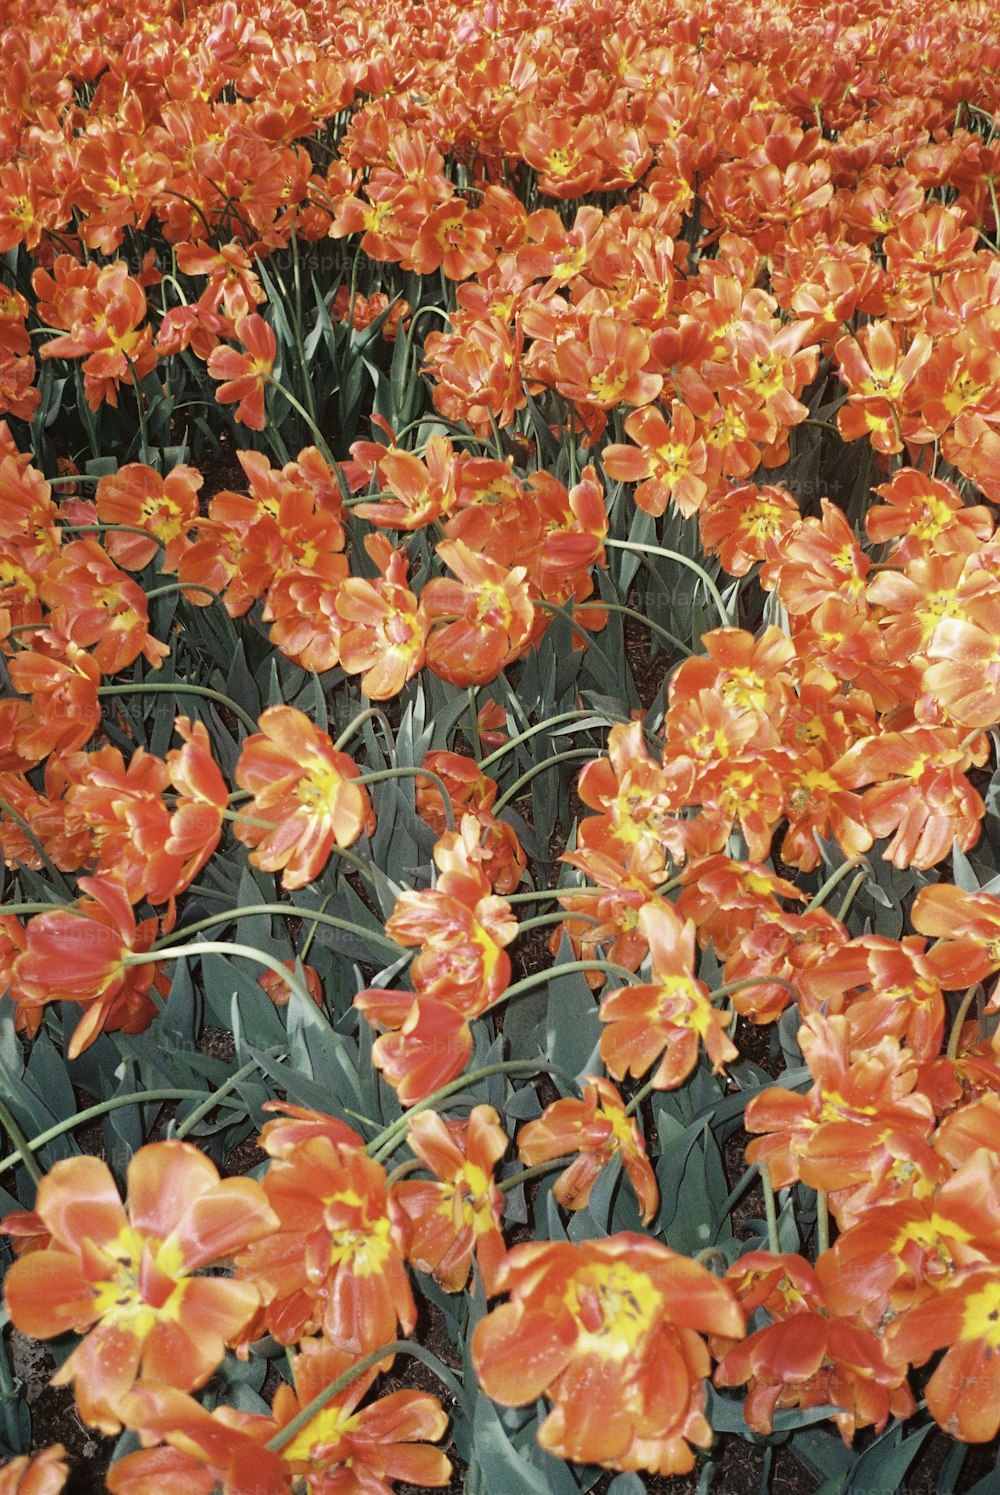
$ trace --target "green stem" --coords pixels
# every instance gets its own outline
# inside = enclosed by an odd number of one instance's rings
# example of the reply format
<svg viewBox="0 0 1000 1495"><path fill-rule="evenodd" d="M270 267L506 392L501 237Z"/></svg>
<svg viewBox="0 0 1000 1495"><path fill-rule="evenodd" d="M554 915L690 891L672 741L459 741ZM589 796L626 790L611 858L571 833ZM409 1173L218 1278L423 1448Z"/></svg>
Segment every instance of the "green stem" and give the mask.
<svg viewBox="0 0 1000 1495"><path fill-rule="evenodd" d="M322 455L332 469L336 469L336 461L325 439L316 422L305 408L293 394L281 383L271 375L265 375L265 382L280 392L302 419L311 433Z"/></svg>
<svg viewBox="0 0 1000 1495"><path fill-rule="evenodd" d="M164 1088L136 1092L132 1094L117 1096L84 1109L41 1133L26 1144L32 1153L37 1152L54 1140L79 1126L113 1111L129 1105L202 1098L206 1092L200 1090L179 1088L175 1089ZM18 1158L13 1157L0 1162L0 1175L17 1165Z"/></svg>
<svg viewBox="0 0 1000 1495"><path fill-rule="evenodd" d="M176 946L164 949L153 949L148 952L126 954L123 960L124 966L131 966L192 957L199 957L212 953L228 956L240 956L258 963L278 976L296 992L307 1005L313 1006L312 1000L296 976L276 958L248 945L237 943L207 941Z"/></svg>
<svg viewBox="0 0 1000 1495"><path fill-rule="evenodd" d="M697 562L679 552L654 545L640 545L629 541L606 539L604 543L609 547L626 550L641 556L653 554L675 561L696 573L704 584L718 611L722 626L727 627L731 626L728 610L714 581Z"/></svg>
<svg viewBox="0 0 1000 1495"><path fill-rule="evenodd" d="M141 527L122 523L102 523L94 522L87 524L59 524L60 533L113 533L117 532L134 534L140 536L146 540L152 540L160 550L166 549L163 541L149 530Z"/></svg>
<svg viewBox="0 0 1000 1495"><path fill-rule="evenodd" d="M182 1140L203 1118L209 1114L224 1097L237 1087L239 1083L258 1068L257 1060L249 1060L203 1101L173 1132L173 1136ZM287 978L288 973L284 972Z"/></svg>
<svg viewBox="0 0 1000 1495"><path fill-rule="evenodd" d="M654 1081L650 1078L632 1098L625 1109L625 1116L633 1116L642 1103L656 1088Z"/></svg>
<svg viewBox="0 0 1000 1495"><path fill-rule="evenodd" d="M368 720L377 719L380 723L391 751L395 749L395 741L390 723L384 712L376 707L368 707L356 715L350 722L334 743L334 750L339 752L344 750L345 745L359 728Z"/></svg>
<svg viewBox="0 0 1000 1495"><path fill-rule="evenodd" d="M499 995L488 1010L492 1011L514 998L548 981L561 979L565 975L594 970L625 977L627 984L635 984L637 980L636 974L619 965L604 961L590 960L576 960L533 973L515 984Z"/></svg>
<svg viewBox="0 0 1000 1495"><path fill-rule="evenodd" d="M752 986L761 985L777 985L786 989L796 1002L799 998L799 992L793 985L786 980L775 975L763 975L743 978L714 989L709 994L709 1000L713 1002L726 997L733 993Z"/></svg>
<svg viewBox="0 0 1000 1495"><path fill-rule="evenodd" d="M186 592L194 591L208 596L214 601L224 607L224 603L220 594L211 588L198 583L188 582L176 582L163 585L145 593L147 602L177 591Z"/></svg>
<svg viewBox="0 0 1000 1495"><path fill-rule="evenodd" d="M470 736L477 762L482 755L482 748L476 698L476 687L471 685L467 687L468 694L470 721Z"/></svg>
<svg viewBox="0 0 1000 1495"><path fill-rule="evenodd" d="M447 829L454 832L455 824L451 796L444 782L437 774L422 768L398 766L361 775L352 782L362 785L366 785L406 777L424 777L434 783L441 794Z"/></svg>
<svg viewBox="0 0 1000 1495"><path fill-rule="evenodd" d="M112 696L139 696L150 693L171 693L177 695L193 695L214 701L230 710L254 735L259 731L258 723L234 701L229 697L210 688L178 682L174 683L149 682L145 681L140 684L102 686L98 688L98 695L103 697Z"/></svg>
<svg viewBox="0 0 1000 1495"><path fill-rule="evenodd" d="M363 1356L320 1392L287 1424L274 1435L264 1447L279 1453L332 1400L360 1376L384 1360L393 1358L397 1354L408 1354L417 1358L432 1369L452 1396L460 1403L464 1400L464 1389L456 1377L442 1365L437 1356L419 1345L403 1340L396 1340L376 1349Z"/></svg>
<svg viewBox="0 0 1000 1495"><path fill-rule="evenodd" d="M499 1181L497 1185L500 1192L505 1193L510 1191L526 1182L561 1168L568 1164L572 1160L572 1155L564 1155L532 1166L524 1169Z"/></svg>
<svg viewBox="0 0 1000 1495"><path fill-rule="evenodd" d="M595 755L592 748L575 748L553 756L534 765L516 780L495 803L492 813L498 815L503 808L517 796L522 787L530 781L534 776L548 768L569 761L576 761L582 758L593 759Z"/></svg>
<svg viewBox="0 0 1000 1495"><path fill-rule="evenodd" d="M569 917L564 909L559 912L537 916L519 923L518 928L518 933L523 934L540 928L562 923ZM577 914L572 916L574 922L584 922L595 925L602 921L589 915Z"/></svg>
<svg viewBox="0 0 1000 1495"><path fill-rule="evenodd" d="M592 719L597 713L591 710L577 708L558 714L532 726L509 740L478 763L479 768L484 771L506 754L534 736L562 723L583 718ZM622 723L626 722L627 718L619 718Z"/></svg>
<svg viewBox="0 0 1000 1495"><path fill-rule="evenodd" d="M681 650L687 655L691 655L692 651L689 646L670 632L639 611L623 605L610 602L597 598L591 598L581 606L599 608L635 619L645 625L650 631ZM535 605L545 608L552 606L544 599L537 599Z"/></svg>
<svg viewBox="0 0 1000 1495"><path fill-rule="evenodd" d="M946 1053L947 1059L954 1063L957 1058L962 1028L973 999L981 984L976 983L968 988L959 1005L950 1033Z"/></svg>
<svg viewBox="0 0 1000 1495"><path fill-rule="evenodd" d="M313 921L346 931L377 942L398 958L403 952L402 948L388 937L367 929L350 921L315 910L307 909L293 904L267 903L219 911L173 933L189 937L211 927L254 915L272 915ZM155 942L151 950L158 953L160 942ZM169 940L173 935L160 937ZM287 974L283 967L281 974Z"/></svg>
<svg viewBox="0 0 1000 1495"><path fill-rule="evenodd" d="M561 1068L540 1059L500 1061L469 1072L448 1083L408 1109L406 1113L388 1126L367 1144L366 1152L378 1161L391 1154L406 1138L411 1118L423 1110L434 1108L442 1101L481 1080L500 1074L531 1074L546 1073L556 1075L571 1084L575 1082Z"/></svg>
<svg viewBox="0 0 1000 1495"><path fill-rule="evenodd" d="M824 883L805 908L804 913L813 912L824 904L829 895L854 868L862 865L869 866L866 856L859 855L851 858L838 867Z"/></svg>
<svg viewBox="0 0 1000 1495"><path fill-rule="evenodd" d="M0 1123L7 1132L16 1156L7 1162L13 1164L20 1160L37 1188L42 1178L42 1174L32 1154L30 1146L8 1107L4 1102L0 1099Z"/></svg>
<svg viewBox="0 0 1000 1495"><path fill-rule="evenodd" d="M830 1247L829 1214L826 1191L819 1190L816 1194L817 1206L817 1257L823 1255Z"/></svg>
<svg viewBox="0 0 1000 1495"><path fill-rule="evenodd" d="M758 1169L762 1185L765 1209L765 1216L767 1224L768 1248L772 1255L781 1255L774 1193L770 1181L769 1171L766 1164L758 1163Z"/></svg>
<svg viewBox="0 0 1000 1495"><path fill-rule="evenodd" d="M5 1440L10 1450L15 1454L28 1452L29 1448L23 1443L17 1408L20 1397L20 1384L12 1372L3 1335L4 1323L10 1321L4 1314L4 1321L0 1323L0 1403Z"/></svg>
<svg viewBox="0 0 1000 1495"><path fill-rule="evenodd" d="M838 922L843 923L855 897L868 878L868 873L867 869L862 869L855 876L845 896L837 915Z"/></svg>

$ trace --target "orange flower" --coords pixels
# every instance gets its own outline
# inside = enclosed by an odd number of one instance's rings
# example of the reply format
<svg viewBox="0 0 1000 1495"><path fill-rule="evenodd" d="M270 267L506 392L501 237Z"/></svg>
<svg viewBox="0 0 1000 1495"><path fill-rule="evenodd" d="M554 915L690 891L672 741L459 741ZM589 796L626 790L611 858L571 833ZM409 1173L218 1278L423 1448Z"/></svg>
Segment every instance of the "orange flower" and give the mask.
<svg viewBox="0 0 1000 1495"><path fill-rule="evenodd" d="M117 409L119 383L141 382L156 367L157 355L153 348L151 328L140 325L147 314L147 299L139 280L129 275L126 263L120 259L99 268L93 263L82 267L68 256L59 256L54 263L55 278L45 269L36 270L31 281L39 297L38 312L50 325L69 329L62 335L47 341L41 348L41 358L83 358L84 396L94 412L105 402Z"/></svg>
<svg viewBox="0 0 1000 1495"><path fill-rule="evenodd" d="M103 524L123 524L148 531L150 538L146 540L135 534L111 531L104 535L103 542L108 555L128 571L142 570L156 555L158 540L163 546L163 570L176 571L181 557L190 544L188 533L199 516L198 493L204 481L197 469L182 464L174 467L166 476L141 463L130 463L101 478L96 489L97 518Z"/></svg>
<svg viewBox="0 0 1000 1495"><path fill-rule="evenodd" d="M763 1272L748 1270L749 1257L740 1259L728 1273L745 1289L738 1294L749 1312L764 1297L774 1321L725 1353L714 1373L716 1386L749 1385L743 1413L749 1426L759 1433L770 1436L776 1409L833 1405L840 1409L832 1415L846 1444L852 1443L857 1428L873 1425L880 1431L891 1414L905 1420L916 1408L903 1371L889 1363L878 1337L829 1312L817 1276L801 1257L766 1257ZM754 1266L764 1253L753 1253Z"/></svg>
<svg viewBox="0 0 1000 1495"><path fill-rule="evenodd" d="M529 641L535 624L535 614L526 582L525 566L508 567L475 552L461 540L441 542L435 550L458 579L434 578L424 586L420 597L433 627L427 646L427 661L432 670L455 686L486 684L520 656Z"/></svg>
<svg viewBox="0 0 1000 1495"><path fill-rule="evenodd" d="M439 1182L403 1180L393 1185L394 1198L412 1223L407 1259L419 1270L430 1274L448 1292L459 1292L466 1286L474 1253L488 1297L494 1295L497 1270L506 1248L499 1224L505 1198L492 1180L493 1168L507 1150L508 1138L493 1107L479 1104L464 1121L446 1122L430 1109L411 1118L407 1140L412 1151Z"/></svg>
<svg viewBox="0 0 1000 1495"><path fill-rule="evenodd" d="M0 1495L60 1495L70 1471L62 1444L56 1444L41 1450L37 1455L16 1457L0 1471Z"/></svg>
<svg viewBox="0 0 1000 1495"><path fill-rule="evenodd" d="M614 1468L668 1474L687 1472L695 1464L691 1443L707 1448L713 1435L704 1415L705 1395L702 1380L711 1366L707 1349L697 1330L741 1338L744 1318L728 1286L700 1266L646 1236L628 1233L580 1244L544 1242L519 1245L509 1252L500 1270L499 1289L510 1293L510 1302L493 1310L476 1327L471 1348L476 1373L487 1395L507 1406L522 1406L546 1394L555 1405L537 1432L540 1445L557 1457Z"/></svg>
<svg viewBox="0 0 1000 1495"><path fill-rule="evenodd" d="M619 1092L607 1079L587 1075L582 1099L567 1097L549 1104L539 1119L527 1123L518 1134L518 1155L527 1166L534 1166L574 1152L579 1155L556 1181L552 1194L567 1211L586 1207L596 1178L616 1155L620 1157L640 1204L644 1224L650 1224L660 1198L655 1176L648 1161L643 1136L634 1118L627 1113Z"/></svg>
<svg viewBox="0 0 1000 1495"><path fill-rule="evenodd" d="M614 444L607 447L603 455L604 468L610 477L636 484L635 501L641 509L656 517L663 513L671 499L683 515L689 516L699 509L709 490L709 457L704 438L690 409L685 405L673 402L669 426L659 408L648 405L626 417L624 429L637 446Z"/></svg>
<svg viewBox="0 0 1000 1495"><path fill-rule="evenodd" d="M815 1082L805 1096L771 1086L752 1097L745 1111L746 1130L767 1135L755 1139L746 1150L747 1161L768 1166L772 1187L783 1188L798 1180L828 1192L863 1184L887 1155L891 1159L895 1135L926 1142L934 1126L934 1110L929 1099L917 1089L918 1070L913 1054L888 1036L856 1053L850 1052L847 1017L812 1013L799 1029L798 1041Z"/></svg>
<svg viewBox="0 0 1000 1495"><path fill-rule="evenodd" d="M153 961L129 967L128 956L149 950L157 933L157 920L150 919L137 926L126 892L110 874L103 873L77 881L85 896L72 908L61 908L33 916L25 926L25 950L15 961L13 995L29 1010L53 1001L71 1001L85 1008L68 1044L67 1057L72 1060L91 1045L102 1031L143 1032L158 1012L150 990L166 988L165 976Z"/></svg>
<svg viewBox="0 0 1000 1495"><path fill-rule="evenodd" d="M348 846L376 825L366 788L353 782L360 774L356 765L346 754L336 751L328 734L319 730L302 711L281 704L265 710L258 721L263 731L244 740L234 774L237 784L255 795L245 810L249 820L237 820L234 832L243 843L255 848L249 860L266 871L282 870L282 886L289 890L303 887L319 875L335 846Z"/></svg>
<svg viewBox="0 0 1000 1495"><path fill-rule="evenodd" d="M945 989L955 990L986 980L1000 969L1000 900L987 892L971 893L945 883L919 889L909 914L914 930L937 939L928 957Z"/></svg>
<svg viewBox="0 0 1000 1495"><path fill-rule="evenodd" d="M639 910L638 925L649 943L654 983L622 988L608 993L601 1002L600 1019L607 1025L600 1039L600 1055L615 1079L642 1075L659 1059L651 1081L656 1089L672 1089L682 1084L697 1064L702 1041L717 1073L739 1053L728 1037L729 1015L713 1006L707 988L694 978L695 927L691 920L682 925L669 903L647 903Z"/></svg>
<svg viewBox="0 0 1000 1495"><path fill-rule="evenodd" d="M412 1105L461 1073L473 1047L467 1019L481 1014L509 985L511 965L504 948L516 936L517 926L508 903L493 894L490 883L477 863L478 827L474 816L464 816L460 830L441 837L433 851L440 873L435 889L402 892L385 931L401 945L422 945L410 971L415 992L395 992L377 988L360 991L353 1000L372 1025L386 1029L373 1046L373 1060L394 1086L403 1105Z"/></svg>
<svg viewBox="0 0 1000 1495"><path fill-rule="evenodd" d="M75 643L53 630L41 629L31 634L31 648L16 655L9 664L11 681L17 691L31 697L32 714L15 725L15 742L18 753L35 764L56 748L69 752L84 746L102 721L98 697L100 670L96 661Z"/></svg>
<svg viewBox="0 0 1000 1495"><path fill-rule="evenodd" d="M266 1326L279 1342L289 1344L319 1329L340 1349L359 1356L395 1338L398 1324L406 1335L415 1327L416 1309L405 1264L407 1222L390 1197L384 1168L365 1154L362 1139L332 1118L293 1107L282 1107L291 1117L266 1124L260 1142L272 1159L262 1185L279 1224L269 1235L250 1244L237 1263L239 1278L255 1284L264 1300Z"/></svg>
<svg viewBox="0 0 1000 1495"><path fill-rule="evenodd" d="M147 598L139 585L118 568L95 538L87 538L67 543L48 565L41 581L40 596L51 610L50 625L82 648L94 646L92 655L104 675L115 674L134 662L141 653L154 668L159 668L170 649L150 636Z"/></svg>
<svg viewBox="0 0 1000 1495"><path fill-rule="evenodd" d="M273 369L277 350L276 335L259 314L251 313L236 320L235 331L246 350L244 354L229 346L216 347L209 355L206 367L211 377L223 381L215 392L219 403L237 403L235 418L255 430L262 431L266 423L265 391Z"/></svg>
<svg viewBox="0 0 1000 1495"><path fill-rule="evenodd" d="M887 1354L907 1363L922 1364L938 1349L947 1349L924 1389L928 1407L940 1426L953 1437L966 1442L989 1442L1000 1429L1000 1265L993 1260L987 1265L970 1268L924 1303L917 1306L886 1330Z"/></svg>
<svg viewBox="0 0 1000 1495"><path fill-rule="evenodd" d="M283 1383L275 1392L272 1416L249 1415L224 1406L211 1414L185 1395L163 1387L138 1387L128 1400L129 1422L140 1430L144 1440L164 1439L171 1448L135 1452L114 1465L108 1480L113 1495L147 1495L169 1488L173 1495L202 1495L221 1486L225 1495L355 1495L389 1495L398 1480L423 1490L448 1485L452 1469L445 1455L425 1442L443 1436L448 1420L437 1398L425 1392L400 1390L362 1407L358 1407L377 1375L376 1368L360 1374L302 1425L275 1453L263 1446L289 1426L305 1407L351 1366L353 1357L322 1340L305 1340L298 1354L289 1357L295 1389Z"/></svg>
<svg viewBox="0 0 1000 1495"><path fill-rule="evenodd" d="M404 552L392 549L384 535L366 535L365 548L383 575L375 580L347 576L336 593L335 608L341 621L340 664L349 673L362 673L361 690L368 699L385 700L397 695L424 664L429 621L425 606L407 586L407 566Z"/></svg>
<svg viewBox="0 0 1000 1495"><path fill-rule="evenodd" d="M246 1178L221 1180L215 1167L197 1148L174 1140L141 1147L127 1170L127 1213L107 1165L86 1155L57 1163L39 1185L35 1209L52 1236L51 1243L16 1260L5 1280L6 1309L15 1325L33 1338L50 1339L71 1329L87 1335L52 1378L55 1385L73 1384L81 1417L107 1434L119 1431L123 1399L137 1377L191 1390L204 1384L257 1310L258 1294L249 1284L222 1277L193 1275L241 1250L277 1225L259 1184Z"/></svg>

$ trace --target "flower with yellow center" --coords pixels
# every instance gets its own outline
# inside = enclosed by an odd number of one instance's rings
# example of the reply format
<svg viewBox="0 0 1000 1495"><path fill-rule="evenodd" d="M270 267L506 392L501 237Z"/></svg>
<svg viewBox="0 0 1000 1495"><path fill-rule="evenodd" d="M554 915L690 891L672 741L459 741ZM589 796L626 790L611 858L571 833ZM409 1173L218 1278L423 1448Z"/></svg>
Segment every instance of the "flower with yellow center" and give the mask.
<svg viewBox="0 0 1000 1495"><path fill-rule="evenodd" d="M54 1376L54 1385L74 1384L81 1418L108 1434L121 1427L122 1402L138 1377L189 1391L203 1385L222 1360L226 1345L237 1341L258 1308L259 1294L250 1283L194 1274L242 1249L278 1225L260 1185L249 1179L220 1180L216 1167L196 1148L176 1140L147 1145L136 1153L128 1167L128 1213L106 1164L85 1155L58 1162L39 1185L35 1213L51 1236L47 1245L15 1261L4 1282L7 1313L21 1332L45 1340L72 1330L87 1335Z"/></svg>
<svg viewBox="0 0 1000 1495"><path fill-rule="evenodd" d="M742 1338L745 1322L731 1289L700 1266L644 1235L626 1233L595 1241L530 1243L514 1247L501 1265L498 1288L511 1298L484 1318L474 1332L472 1354L477 1376L488 1395L508 1406L525 1405L545 1394L554 1404L538 1432L539 1443L558 1457L621 1469L649 1468L664 1473L684 1472L694 1464L691 1442L705 1447L712 1435L703 1414L704 1390L701 1380L710 1366L702 1331Z"/></svg>

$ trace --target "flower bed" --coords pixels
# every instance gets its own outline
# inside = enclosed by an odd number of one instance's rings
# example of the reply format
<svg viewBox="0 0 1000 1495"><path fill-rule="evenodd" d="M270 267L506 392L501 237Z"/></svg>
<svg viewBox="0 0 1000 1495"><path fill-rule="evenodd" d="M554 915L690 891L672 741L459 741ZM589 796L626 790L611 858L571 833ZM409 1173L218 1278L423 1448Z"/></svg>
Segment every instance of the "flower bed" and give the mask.
<svg viewBox="0 0 1000 1495"><path fill-rule="evenodd" d="M1000 825L994 764L1000 740L1000 214L997 201L1000 41L987 3L607 3L408 5L158 0L78 6L15 0L4 9L0 168L0 632L9 684L0 703L0 1112L5 1321L50 1349L84 1425L115 1443L102 1476L113 1495L361 1495L440 1488L519 1495L709 1488L742 1440L824 1495L887 1495L933 1465L937 1491L987 1494L1000 1414ZM0 1495L58 1495L70 1477L64 1448L40 1444L0 1343Z"/></svg>

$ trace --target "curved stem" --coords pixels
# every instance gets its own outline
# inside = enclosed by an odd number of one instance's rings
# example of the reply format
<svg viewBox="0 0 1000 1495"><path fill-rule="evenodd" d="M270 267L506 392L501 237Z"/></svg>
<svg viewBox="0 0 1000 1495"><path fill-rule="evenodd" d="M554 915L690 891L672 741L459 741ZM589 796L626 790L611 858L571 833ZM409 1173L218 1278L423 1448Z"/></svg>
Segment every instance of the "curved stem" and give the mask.
<svg viewBox="0 0 1000 1495"><path fill-rule="evenodd" d="M203 1101L173 1132L173 1136L178 1139L183 1139L205 1116L209 1114L224 1097L237 1087L241 1080L246 1078L258 1068L257 1060L251 1060L246 1063Z"/></svg>
<svg viewBox="0 0 1000 1495"><path fill-rule="evenodd" d="M559 912L542 915L518 923L518 933L522 934L540 928L563 923L568 916L566 910L560 910ZM600 924L600 920L592 916L580 913L572 915L574 924L580 922L588 923L593 925Z"/></svg>
<svg viewBox="0 0 1000 1495"><path fill-rule="evenodd" d="M397 960L403 952L402 948L388 937L347 920L315 910L311 910L293 904L267 903L221 911L175 931L170 935L160 937L168 940L178 934L188 937L217 925L235 921L244 917L258 915L273 915L313 921L356 934L368 940L373 940L386 948ZM159 953L159 942L155 942L151 950L155 953ZM287 974L283 966L280 973Z"/></svg>
<svg viewBox="0 0 1000 1495"><path fill-rule="evenodd" d="M957 1058L962 1028L974 997L980 987L980 983L974 983L965 993L960 1003L950 1031L946 1054L947 1059L954 1063Z"/></svg>
<svg viewBox="0 0 1000 1495"><path fill-rule="evenodd" d="M447 829L454 832L455 824L451 796L444 782L436 773L423 768L399 766L361 775L352 782L363 785L382 782L403 777L425 777L436 785L442 798Z"/></svg>
<svg viewBox="0 0 1000 1495"><path fill-rule="evenodd" d="M19 1161L23 1165L36 1186L41 1182L42 1174L33 1156L28 1142L6 1104L0 1099L0 1124L8 1134L15 1156L6 1162L11 1167Z"/></svg>
<svg viewBox="0 0 1000 1495"><path fill-rule="evenodd" d="M395 750L395 742L390 722L384 712L380 708L370 706L359 713L349 722L347 726L334 743L334 751L343 751L345 745L364 722L371 719L377 719L382 726L385 737L391 750Z"/></svg>
<svg viewBox="0 0 1000 1495"><path fill-rule="evenodd" d="M814 911L823 905L830 894L849 873L856 867L863 865L870 868L867 857L863 855L858 855L847 860L832 873L807 905L804 912L808 913Z"/></svg>
<svg viewBox="0 0 1000 1495"><path fill-rule="evenodd" d="M581 758L593 759L595 753L589 748L575 748L553 756L534 765L516 780L495 803L492 812L496 816L512 800L516 797L523 786L539 773L548 768L571 760L575 761Z"/></svg>
<svg viewBox="0 0 1000 1495"><path fill-rule="evenodd" d="M27 1142L27 1147L33 1153L40 1150L54 1140L81 1125L128 1105L204 1098L205 1092L201 1090L178 1088L165 1088L136 1092L132 1094L117 1096L91 1106L54 1125ZM17 1165L17 1156L0 1161L0 1175Z"/></svg>
<svg viewBox="0 0 1000 1495"><path fill-rule="evenodd" d="M210 587L198 583L178 581L160 586L145 593L147 602L172 593L176 591L187 592L192 591L201 593L208 596L215 602L224 607L224 601L220 594Z"/></svg>
<svg viewBox="0 0 1000 1495"><path fill-rule="evenodd" d="M409 1108L404 1115L389 1125L366 1145L367 1153L378 1161L387 1156L404 1140L412 1117L422 1111L436 1106L442 1101L483 1079L499 1074L529 1074L544 1073L556 1075L571 1084L575 1082L564 1070L541 1059L500 1061L469 1072L443 1086Z"/></svg>
<svg viewBox="0 0 1000 1495"><path fill-rule="evenodd" d="M234 701L229 697L208 687L192 685L181 682L174 683L152 682L145 681L140 684L102 686L98 688L98 697L117 696L134 696L152 693L172 693L176 695L192 695L211 700L226 707L255 735L258 731L258 723Z"/></svg>
<svg viewBox="0 0 1000 1495"><path fill-rule="evenodd" d="M799 992L793 985L786 980L775 975L762 975L741 979L714 989L709 994L709 1000L713 1002L745 988L757 985L775 985L785 988L796 1002L799 998Z"/></svg>
<svg viewBox="0 0 1000 1495"><path fill-rule="evenodd" d="M869 876L867 870L863 869L856 874L849 887L837 915L838 922L843 923L848 913L853 900Z"/></svg>
<svg viewBox="0 0 1000 1495"><path fill-rule="evenodd" d="M122 523L94 523L67 524L59 523L60 533L76 533L113 532L130 533L140 536L148 541L152 540L160 550L165 549L165 543L157 536L149 530L141 527ZM75 480L86 475L74 475Z"/></svg>
<svg viewBox="0 0 1000 1495"><path fill-rule="evenodd" d="M500 1192L505 1193L531 1180L563 1167L571 1161L574 1155L570 1154L551 1159L528 1167L499 1181L497 1185Z"/></svg>
<svg viewBox="0 0 1000 1495"><path fill-rule="evenodd" d="M332 469L336 469L336 461L325 439L316 422L305 408L287 387L270 375L265 375L265 383L278 390L302 419L311 433L322 455Z"/></svg>
<svg viewBox="0 0 1000 1495"><path fill-rule="evenodd" d="M262 965L278 976L300 996L305 1003L313 1005L309 996L295 974L287 969L278 959L263 952L254 947L239 943L206 941L139 953L130 953L124 956L123 963L126 967L162 961L198 957L212 953L228 956L241 956Z"/></svg>
<svg viewBox="0 0 1000 1495"><path fill-rule="evenodd" d="M631 1116L634 1114L645 1099L657 1088L652 1079L648 1080L632 1098L625 1109L625 1116Z"/></svg>
<svg viewBox="0 0 1000 1495"><path fill-rule="evenodd" d="M506 754L534 736L562 723L583 718L592 719L596 715L595 711L577 708L556 715L532 726L509 740L479 762L478 767L484 771ZM617 719L624 723L629 719L624 718Z"/></svg>
<svg viewBox="0 0 1000 1495"><path fill-rule="evenodd" d="M719 614L722 626L727 627L732 626L728 611L716 584L703 568L695 561L679 552L654 545L639 545L629 541L606 539L604 543L609 547L626 550L641 556L653 554L675 561L696 573L702 581L713 601Z"/></svg>
<svg viewBox="0 0 1000 1495"><path fill-rule="evenodd" d="M356 1379L381 1362L401 1353L413 1355L432 1369L452 1396L460 1403L464 1398L464 1388L455 1376L429 1351L417 1344L404 1340L395 1340L364 1355L327 1386L269 1440L265 1447L271 1451L279 1452L332 1400Z"/></svg>
<svg viewBox="0 0 1000 1495"><path fill-rule="evenodd" d="M581 606L599 608L632 618L642 623L652 632L689 655L693 652L688 645L657 623L638 610L619 604L596 598L590 598ZM545 608L552 606L544 598L536 600L535 605Z"/></svg>

